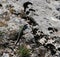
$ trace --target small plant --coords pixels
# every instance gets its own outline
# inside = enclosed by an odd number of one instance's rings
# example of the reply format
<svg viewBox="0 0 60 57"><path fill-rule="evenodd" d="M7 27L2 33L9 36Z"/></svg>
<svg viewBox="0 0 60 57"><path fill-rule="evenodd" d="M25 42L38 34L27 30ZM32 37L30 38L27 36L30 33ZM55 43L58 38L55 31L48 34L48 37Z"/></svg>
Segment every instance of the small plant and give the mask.
<svg viewBox="0 0 60 57"><path fill-rule="evenodd" d="M1 32L0 30L0 36L2 36L4 32Z"/></svg>
<svg viewBox="0 0 60 57"><path fill-rule="evenodd" d="M20 46L18 50L19 50L18 53L21 57L29 57L30 53L30 50L26 48L26 47L22 45L23 46Z"/></svg>

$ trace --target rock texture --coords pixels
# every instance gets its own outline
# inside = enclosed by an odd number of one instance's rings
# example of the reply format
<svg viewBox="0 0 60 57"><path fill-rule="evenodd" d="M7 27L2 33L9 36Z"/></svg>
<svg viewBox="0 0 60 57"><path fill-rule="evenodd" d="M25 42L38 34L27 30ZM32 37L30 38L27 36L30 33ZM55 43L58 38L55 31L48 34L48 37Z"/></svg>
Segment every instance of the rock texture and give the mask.
<svg viewBox="0 0 60 57"><path fill-rule="evenodd" d="M0 47L1 45L0 50L0 57L24 57L24 56L27 57L27 55L29 52L29 57L60 57L60 25L59 27L60 23L60 0L0 0ZM25 49L23 48L24 51L22 51L22 53L19 53L19 49L21 51L22 49L21 50L18 48L22 46L22 44L24 48L25 46ZM25 51L27 50L28 49L31 51L28 51L28 53L24 52ZM23 56L21 55L23 54Z"/></svg>

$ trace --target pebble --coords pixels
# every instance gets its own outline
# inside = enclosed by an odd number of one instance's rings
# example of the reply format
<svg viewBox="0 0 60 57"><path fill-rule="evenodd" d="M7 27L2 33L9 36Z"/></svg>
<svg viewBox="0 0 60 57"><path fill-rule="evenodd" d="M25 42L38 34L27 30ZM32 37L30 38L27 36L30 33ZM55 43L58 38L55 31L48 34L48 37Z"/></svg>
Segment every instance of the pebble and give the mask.
<svg viewBox="0 0 60 57"><path fill-rule="evenodd" d="M7 53L3 53L3 56L1 57L9 57L9 54Z"/></svg>

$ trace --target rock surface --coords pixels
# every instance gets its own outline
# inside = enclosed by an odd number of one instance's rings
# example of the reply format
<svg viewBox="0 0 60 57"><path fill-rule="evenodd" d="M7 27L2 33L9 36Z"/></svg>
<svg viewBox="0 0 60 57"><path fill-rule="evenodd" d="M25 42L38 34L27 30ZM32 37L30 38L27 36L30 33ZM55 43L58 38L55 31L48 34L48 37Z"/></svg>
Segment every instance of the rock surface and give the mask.
<svg viewBox="0 0 60 57"><path fill-rule="evenodd" d="M32 57L59 57L60 55L60 25L59 27L60 23L60 0L0 0L0 47L1 45L0 50L0 57L22 57L21 53L18 54L19 45L21 47L23 44L28 50L29 48L30 52L29 56Z"/></svg>

